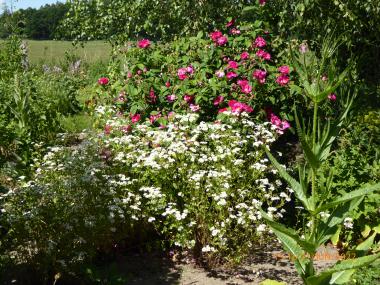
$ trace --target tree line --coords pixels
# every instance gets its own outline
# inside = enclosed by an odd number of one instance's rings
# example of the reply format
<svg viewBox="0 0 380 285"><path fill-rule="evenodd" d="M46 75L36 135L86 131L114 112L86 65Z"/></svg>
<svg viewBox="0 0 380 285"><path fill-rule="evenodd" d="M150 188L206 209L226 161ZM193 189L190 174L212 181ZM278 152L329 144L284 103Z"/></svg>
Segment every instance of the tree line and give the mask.
<svg viewBox="0 0 380 285"><path fill-rule="evenodd" d="M57 3L55 4L47 4L37 9L33 8L22 9L12 12L9 8L5 6L1 15L0 16L0 38L6 38L12 34L16 33L25 38L39 40L49 40L57 38L63 38L62 34L59 29L59 24L65 17L69 9L69 5L66 3Z"/></svg>

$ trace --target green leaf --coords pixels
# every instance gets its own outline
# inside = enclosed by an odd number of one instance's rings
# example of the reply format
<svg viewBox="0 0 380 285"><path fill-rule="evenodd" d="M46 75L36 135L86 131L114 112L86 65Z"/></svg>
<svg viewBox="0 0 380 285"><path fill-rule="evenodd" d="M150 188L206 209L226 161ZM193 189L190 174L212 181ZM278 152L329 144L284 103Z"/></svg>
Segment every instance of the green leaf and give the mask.
<svg viewBox="0 0 380 285"><path fill-rule="evenodd" d="M282 233L283 234L288 236L297 242L302 248L304 250L310 254L310 255L314 255L316 251L316 246L309 242L301 239L296 231L292 229L288 228L281 224L276 222L271 218L261 209L260 210L261 214L263 218L267 221L268 224L272 229Z"/></svg>
<svg viewBox="0 0 380 285"><path fill-rule="evenodd" d="M295 193L297 197L303 204L308 211L313 210L309 203L308 199L306 195L306 191L302 188L301 184L299 183L292 177L287 173L283 166L281 166L278 162L266 148L265 150L267 155L270 160L274 166L279 172L279 173L288 183L291 187L292 189Z"/></svg>
<svg viewBox="0 0 380 285"><path fill-rule="evenodd" d="M333 245L337 245L338 241L339 243L339 238L341 230L341 226L339 226L336 231L331 238L331 241Z"/></svg>
<svg viewBox="0 0 380 285"><path fill-rule="evenodd" d="M373 185L367 186L365 186L357 190L352 191L341 196L337 198L333 201L321 206L317 208L316 212L318 213L329 209L348 201L352 200L356 198L361 198L359 197L365 198L363 197L372 193L377 190L379 190L380 192L380 183L378 183Z"/></svg>
<svg viewBox="0 0 380 285"><path fill-rule="evenodd" d="M359 197L354 199L339 206L333 211L326 222L320 222L318 226L317 236L317 240L318 246L323 244L327 241L334 235L338 228L338 227L353 209L355 209L362 201L364 197Z"/></svg>
<svg viewBox="0 0 380 285"><path fill-rule="evenodd" d="M350 281L351 277L355 271L355 269L350 269L352 270L347 270L333 273L331 277L330 283L328 284L345 284Z"/></svg>
<svg viewBox="0 0 380 285"><path fill-rule="evenodd" d="M364 241L357 246L354 251L356 256L359 257L365 256L368 252L371 247L374 243L375 235L376 237L376 232L374 232Z"/></svg>
<svg viewBox="0 0 380 285"><path fill-rule="evenodd" d="M352 275L351 270L366 266L377 260L380 256L380 253L373 255L340 261L336 263L333 267L323 272L318 275L307 278L307 284L312 285L338 284L343 284L341 280L346 280L347 275ZM333 275L337 272L341 272L343 271L349 271L346 273ZM334 279L333 278L334 275Z"/></svg>
<svg viewBox="0 0 380 285"><path fill-rule="evenodd" d="M303 150L305 154L307 161L314 171L316 173L319 167L320 163L319 159L317 157L312 150L312 148L310 147L305 134L303 131L298 118L297 112L295 110L295 114L296 128L302 147Z"/></svg>

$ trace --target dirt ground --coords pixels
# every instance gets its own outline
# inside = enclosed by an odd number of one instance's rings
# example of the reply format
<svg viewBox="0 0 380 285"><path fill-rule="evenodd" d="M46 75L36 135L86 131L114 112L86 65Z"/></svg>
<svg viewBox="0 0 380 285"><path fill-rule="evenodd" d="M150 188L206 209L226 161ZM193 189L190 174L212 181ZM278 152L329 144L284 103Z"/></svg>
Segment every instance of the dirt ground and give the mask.
<svg viewBox="0 0 380 285"><path fill-rule="evenodd" d="M247 258L242 265L233 269L220 267L218 269L208 270L196 265L193 261L185 258L178 260L166 257L150 256L136 256L133 262L126 260L123 263L128 267L127 269L130 273L127 284L140 285L201 285L228 285L243 284L247 285L258 284L266 279L270 279L285 282L290 285L294 285L303 284L297 274L293 264L289 260L281 250L264 250L260 252L254 252L251 257ZM336 262L331 260L321 260L316 262L317 268L324 268L329 266Z"/></svg>

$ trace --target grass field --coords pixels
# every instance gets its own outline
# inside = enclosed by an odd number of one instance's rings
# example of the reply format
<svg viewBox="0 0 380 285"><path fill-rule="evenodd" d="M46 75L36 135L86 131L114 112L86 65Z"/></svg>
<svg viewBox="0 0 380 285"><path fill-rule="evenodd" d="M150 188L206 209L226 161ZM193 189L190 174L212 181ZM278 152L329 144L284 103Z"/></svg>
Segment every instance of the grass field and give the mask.
<svg viewBox="0 0 380 285"><path fill-rule="evenodd" d="M46 64L50 65L59 63L65 59L65 52L68 52L77 56L86 62L91 63L99 61L106 61L109 59L111 48L109 44L105 42L101 41L94 41L86 43L84 47L78 46L74 47L70 41L52 41L54 40L42 41L28 40L29 56L31 63L36 64Z"/></svg>

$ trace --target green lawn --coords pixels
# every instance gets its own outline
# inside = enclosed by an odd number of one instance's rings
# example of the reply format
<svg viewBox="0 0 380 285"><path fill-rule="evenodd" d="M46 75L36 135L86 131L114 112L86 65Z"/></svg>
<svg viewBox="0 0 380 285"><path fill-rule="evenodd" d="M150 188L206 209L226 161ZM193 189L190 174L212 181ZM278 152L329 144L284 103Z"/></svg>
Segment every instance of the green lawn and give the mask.
<svg viewBox="0 0 380 285"><path fill-rule="evenodd" d="M86 62L91 63L99 61L106 61L109 59L111 48L109 44L105 42L101 41L94 41L86 43L83 48L80 46L74 47L70 41L56 41L50 40L44 41L28 40L29 54L30 59L31 63L36 64L49 64L49 65L58 63L64 60L66 51L70 53L78 56Z"/></svg>

